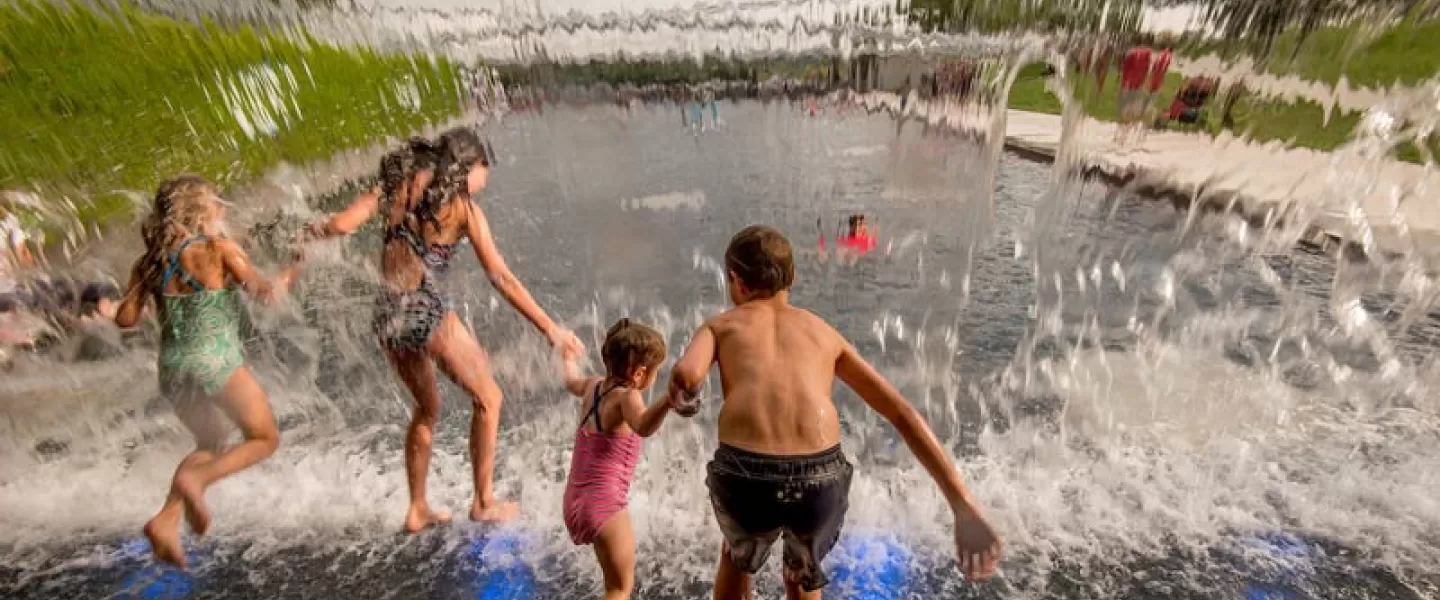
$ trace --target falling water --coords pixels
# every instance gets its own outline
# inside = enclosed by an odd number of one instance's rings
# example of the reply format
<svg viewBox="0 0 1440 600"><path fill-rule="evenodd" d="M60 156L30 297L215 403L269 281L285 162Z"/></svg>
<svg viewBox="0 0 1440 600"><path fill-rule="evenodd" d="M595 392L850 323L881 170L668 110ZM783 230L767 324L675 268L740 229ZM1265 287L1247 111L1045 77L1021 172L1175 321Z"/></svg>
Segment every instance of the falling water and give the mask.
<svg viewBox="0 0 1440 600"><path fill-rule="evenodd" d="M304 30L316 37L196 81L209 105L182 157L153 150L178 171L218 147L242 164L229 165L236 232L264 268L280 264L301 225L342 206L367 180L386 139L457 122L477 124L500 154L482 203L509 264L545 308L595 349L609 324L626 315L661 330L675 359L700 323L727 307L721 255L731 233L752 222L780 226L798 249L795 301L834 323L925 414L1008 545L1001 576L974 587L957 575L947 507L893 429L842 386L837 389L846 449L858 466L845 535L829 561L833 598L1056 597L1431 598L1438 592L1440 547L1440 394L1440 305L1432 236L1393 207L1434 206L1433 189L1391 175L1394 152L1429 136L1440 113L1426 87L1389 95L1316 173L1319 193L1272 220L1205 210L1201 191L1180 211L1135 187L1086 176L1086 102L1108 101L1069 93L1081 80L1058 37L915 33L880 3L776 2L586 12L566 6L467 8L409 3L300 8L287 3L167 8L162 18L281 23L287 37ZM193 568L185 573L153 566L139 528L159 505L176 462L192 443L155 387L155 333L91 324L64 330L36 351L9 351L0 384L0 588L7 597L160 597L564 598L592 596L601 581L588 549L570 545L559 515L576 409L559 385L556 357L497 294L464 246L447 291L484 346L506 396L496 484L523 507L519 521L499 527L460 523L411 537L397 533L406 503L402 447L410 400L375 344L368 325L378 276L379 233L372 225L351 238L314 245L295 293L276 307L247 307L247 356L274 406L284 440L275 456L209 491L216 526L205 539L186 538ZM703 464L714 447L719 381L708 382L710 406L692 421L671 420L649 441L631 495L642 599L707 596L719 543L703 484ZM556 64L563 56L649 57L662 66L718 56L734 55L801 65L773 81L718 81L721 122L700 132L684 129L677 88L633 86L644 102L614 103L615 89L560 79L601 66ZM131 191L103 237L85 207L103 192L69 180L60 186L6 173L29 217L68 242L52 270L122 281L139 246L128 216L148 210L145 191ZM1053 164L1023 159L1004 135L1024 68L1049 63L1062 119ZM471 496L465 395L447 384L429 486L430 503L462 513ZM892 93L928 59L992 61L994 77L963 103ZM304 48L325 42L412 58L365 66L376 84L317 101L346 58ZM529 78L471 96L435 70L479 60ZM851 213L865 213L881 233L877 250L855 257L822 245ZM864 47L893 58L877 87L818 74L864 55ZM1319 223L1352 253L1329 253L1304 245ZM776 568L757 580L765 598L780 593ZM387 117L362 134L350 128L377 114ZM114 186L141 180L123 169Z"/></svg>

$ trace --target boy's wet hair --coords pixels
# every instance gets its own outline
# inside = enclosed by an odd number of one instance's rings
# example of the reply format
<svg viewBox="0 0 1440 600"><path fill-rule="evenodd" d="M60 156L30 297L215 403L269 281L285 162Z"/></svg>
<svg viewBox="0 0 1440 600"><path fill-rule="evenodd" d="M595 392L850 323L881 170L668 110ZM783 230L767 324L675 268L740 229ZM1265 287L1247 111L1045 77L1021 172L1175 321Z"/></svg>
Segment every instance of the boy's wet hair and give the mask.
<svg viewBox="0 0 1440 600"><path fill-rule="evenodd" d="M635 368L646 367L653 370L662 363L666 355L666 344L662 336L655 330L647 326L634 322L627 318L622 318L609 329L601 348L602 360L610 377L627 377Z"/></svg>
<svg viewBox="0 0 1440 600"><path fill-rule="evenodd" d="M726 269L743 284L745 288L760 298L768 298L791 287L795 278L793 252L790 242L781 232L771 227L760 225L752 225L741 230L731 240L725 254Z"/></svg>

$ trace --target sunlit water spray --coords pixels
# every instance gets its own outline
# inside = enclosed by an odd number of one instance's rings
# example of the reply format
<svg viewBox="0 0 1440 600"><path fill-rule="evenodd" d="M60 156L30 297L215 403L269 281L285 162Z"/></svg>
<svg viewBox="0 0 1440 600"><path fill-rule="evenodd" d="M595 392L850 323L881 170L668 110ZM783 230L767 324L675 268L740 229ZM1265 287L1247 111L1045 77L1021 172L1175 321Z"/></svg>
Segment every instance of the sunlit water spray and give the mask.
<svg viewBox="0 0 1440 600"><path fill-rule="evenodd" d="M502 155L483 202L511 265L546 307L595 349L609 324L628 315L661 330L675 359L698 324L726 307L721 253L730 233L751 222L773 223L789 233L801 256L795 300L835 323L927 416L1007 542L1009 558L998 581L977 589L959 582L946 506L890 427L846 391L838 390L846 449L859 464L846 536L831 558L835 597L1235 597L1255 591L1318 599L1339 588L1357 597L1412 598L1433 594L1440 533L1436 342L1434 265L1412 255L1355 264L1293 250L1298 224L1257 229L1238 219L1192 217L1074 177L1064 149L1058 170L1001 156L1003 111L984 112L988 134L981 146L871 114L822 121L789 104L727 103L725 129L698 137L684 131L670 106L638 108L627 122L601 117L602 108L548 109L545 115L513 115L486 128ZM496 483L524 507L520 521L497 529L462 523L411 538L397 533L407 500L401 446L410 402L368 332L379 243L373 227L352 238L313 247L305 277L286 304L252 311L249 358L272 400L285 437L275 457L211 489L216 525L207 541L189 540L195 572L186 576L150 567L138 528L159 505L175 462L191 443L154 388L154 335L140 334L119 357L97 362L43 361L7 375L0 387L10 397L0 443L0 585L23 597L179 597L188 589L238 596L564 598L590 595L600 584L588 550L569 544L559 510L577 406L559 387L558 365L542 341L505 307L464 252L450 284L460 314L486 346L506 397ZM631 496L643 598L704 596L719 544L703 482L703 464L714 447L718 380L704 394L710 406L695 421L671 421L648 444ZM431 503L463 513L473 491L464 440L469 414L463 395L442 383L446 403L429 484ZM883 252L841 261L813 246L817 218L825 232L848 212L866 212L883 226ZM1337 203L1379 182L1338 163L1332 187ZM283 203L281 224L297 227L321 211ZM1365 136L1340 155L1375 161ZM1007 83L1022 63L1048 54L1007 55ZM773 567L759 581L770 598L780 589ZM326 210L349 198L317 198Z"/></svg>
<svg viewBox="0 0 1440 600"><path fill-rule="evenodd" d="M1242 558L1259 552L1245 535L1292 531L1305 549L1323 539L1397 573L1424 572L1440 520L1429 459L1435 451L1434 363L1426 344L1392 352L1407 368L1386 369L1373 358L1391 342L1343 322L1384 317L1371 300L1340 316L1326 299L1334 264L1307 254L1258 255L1222 223L1180 229L1185 218L1091 187L1081 190L1068 225L1081 244L1035 238L1030 215L1045 198L997 198L1000 238L1054 249L1043 265L1004 242L968 240L932 223L946 212L939 203L905 212L870 203L908 250L847 265L803 257L797 300L832 318L919 406L957 454L968 481L1006 534L1012 556L998 589L1034 596L1063 579L1081 596L1137 589L1135 563L1158 559L1148 591L1240 584L1201 560L1189 567L1164 562L1219 547ZM586 550L569 545L558 517L576 406L558 387L557 366L537 336L523 329L470 269L455 275L462 313L485 340L508 398L499 464L501 491L526 507L521 521L499 531L463 525L409 540L394 533L406 502L400 444L409 400L376 352L366 325L375 273L373 233L318 248L294 301L252 316L258 332L250 352L285 429L284 447L273 459L211 490L217 523L210 541L190 543L213 557L199 561L197 585L217 585L243 564L253 572L248 585L275 593L302 585L278 573L341 567L338 587L359 589L397 564L418 561L438 580L470 568L476 578L527 576L548 593L580 594L598 584ZM154 391L151 351L140 348L100 365L55 364L4 385L26 397L11 415L1 500L8 535L7 562L50 581L18 580L23 590L95 582L91 572L135 563L133 534L154 509L186 438ZM547 200L533 194L547 177L542 140L515 139L539 123L513 122L492 134L520 157L486 198L504 248L513 256L550 256L571 262L564 269L518 258L517 270L593 348L607 324L626 314L660 329L677 355L693 328L725 306L720 256L725 232L660 234L663 246L689 255L657 299L628 272L589 286L566 281L567 271L601 267L604 261L573 256L571 248L523 241L526 228L555 231L575 246L609 242L637 226L655 233L691 217L687 207L612 197L593 205L585 192ZM881 420L841 392L846 446L861 464L846 542L833 559L839 573L904 556L903 579L922 590L954 587L947 510L929 482ZM702 465L714 443L713 407L696 422L671 422L648 445L631 497L641 557L640 575L647 597L683 596L710 578L717 538L706 509ZM462 398L449 389L430 485L432 503L458 509L471 497ZM679 177L670 190L705 190L712 216L736 227L769 203L712 187L732 177L701 169L706 149L656 168ZM965 305L917 261L917 255L977 282ZM782 201L781 224L800 232L811 213L831 200L817 196ZM1003 182L1045 176L1043 167L1006 161L997 176ZM472 559L494 535L519 535L495 561ZM440 583L393 573L396 597ZM1434 319L1417 316L1396 336L1434 336ZM532 221L564 204L579 223ZM954 254L974 242L983 251L969 270ZM881 177L888 167L855 155L854 167ZM766 111L756 106L736 112L754 121ZM816 135L806 143L850 145ZM1394 280L1375 274L1370 290ZM719 400L714 381L705 397Z"/></svg>

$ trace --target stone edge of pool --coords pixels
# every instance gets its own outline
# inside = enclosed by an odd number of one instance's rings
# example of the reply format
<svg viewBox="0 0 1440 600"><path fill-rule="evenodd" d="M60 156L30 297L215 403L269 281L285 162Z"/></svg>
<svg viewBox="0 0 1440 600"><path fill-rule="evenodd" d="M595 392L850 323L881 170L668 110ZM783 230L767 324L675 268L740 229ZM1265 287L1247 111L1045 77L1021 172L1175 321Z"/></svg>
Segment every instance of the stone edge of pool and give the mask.
<svg viewBox="0 0 1440 600"><path fill-rule="evenodd" d="M1440 259L1440 206L1416 205L1426 189L1440 189L1440 171L1426 171L1424 167L1390 159L1347 165L1354 169L1377 168L1376 181L1393 181L1416 196L1409 204L1389 202L1398 186L1375 185L1360 203L1367 217L1372 242L1369 247L1355 240L1349 214L1313 205L1329 192L1327 175L1346 166L1341 154L1284 147L1278 144L1252 144L1231 136L1212 138L1200 134L1148 130L1138 144L1124 148L1113 143L1116 125L1086 118L1081 125L1074 164L1082 177L1098 180L1149 199L1169 201L1178 211L1198 207L1206 214L1237 214L1255 229L1281 225L1302 209L1316 210L1299 239L1299 245L1364 261L1374 254L1392 257L1416 254ZM1063 129L1062 116L1007 109L1003 150L1027 160L1055 163ZM894 115L952 129L978 139L989 134L994 114L983 114L971 107L951 106L936 110L923 101L910 102L902 114L897 94L874 91L861 99L867 108L889 110ZM1404 219L1396 225L1396 212Z"/></svg>

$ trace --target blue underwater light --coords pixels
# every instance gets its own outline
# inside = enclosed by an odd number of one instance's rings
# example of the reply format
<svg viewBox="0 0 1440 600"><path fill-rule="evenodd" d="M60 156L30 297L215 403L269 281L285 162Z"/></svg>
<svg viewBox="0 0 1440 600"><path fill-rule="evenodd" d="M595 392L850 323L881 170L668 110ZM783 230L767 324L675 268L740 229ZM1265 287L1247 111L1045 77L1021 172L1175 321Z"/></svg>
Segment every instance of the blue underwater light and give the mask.
<svg viewBox="0 0 1440 600"><path fill-rule="evenodd" d="M831 554L830 579L829 589L847 600L896 600L904 596L910 573L912 553L892 535L883 533L862 533L845 535Z"/></svg>
<svg viewBox="0 0 1440 600"><path fill-rule="evenodd" d="M191 572L153 561L150 543L145 539L136 539L123 542L117 550L117 557L123 568L134 566L134 570L124 577L115 596L118 600L178 600L190 597L196 588L196 581ZM194 566L206 557L193 547L186 551L187 564Z"/></svg>
<svg viewBox="0 0 1440 600"><path fill-rule="evenodd" d="M1260 550L1281 561L1298 567L1304 564L1308 564L1312 548L1308 543L1296 536L1283 532L1272 532L1262 534L1252 535L1242 538L1242 544L1250 548Z"/></svg>
<svg viewBox="0 0 1440 600"><path fill-rule="evenodd" d="M1290 590L1283 587L1261 584L1252 582L1246 585L1244 592L1245 600L1297 600L1299 595Z"/></svg>
<svg viewBox="0 0 1440 600"><path fill-rule="evenodd" d="M494 529L471 540L461 556L470 563L465 569L474 571L475 577L472 584L475 600L527 600L534 597L536 592L536 580L530 567L523 559L524 550L530 545L530 537L515 529Z"/></svg>
<svg viewBox="0 0 1440 600"><path fill-rule="evenodd" d="M1244 536L1241 540L1241 545L1269 558L1271 562L1256 570L1266 574L1247 583L1244 592L1246 600L1300 600L1305 595L1297 591L1297 587L1306 574L1313 571L1311 544L1298 537L1283 531Z"/></svg>

